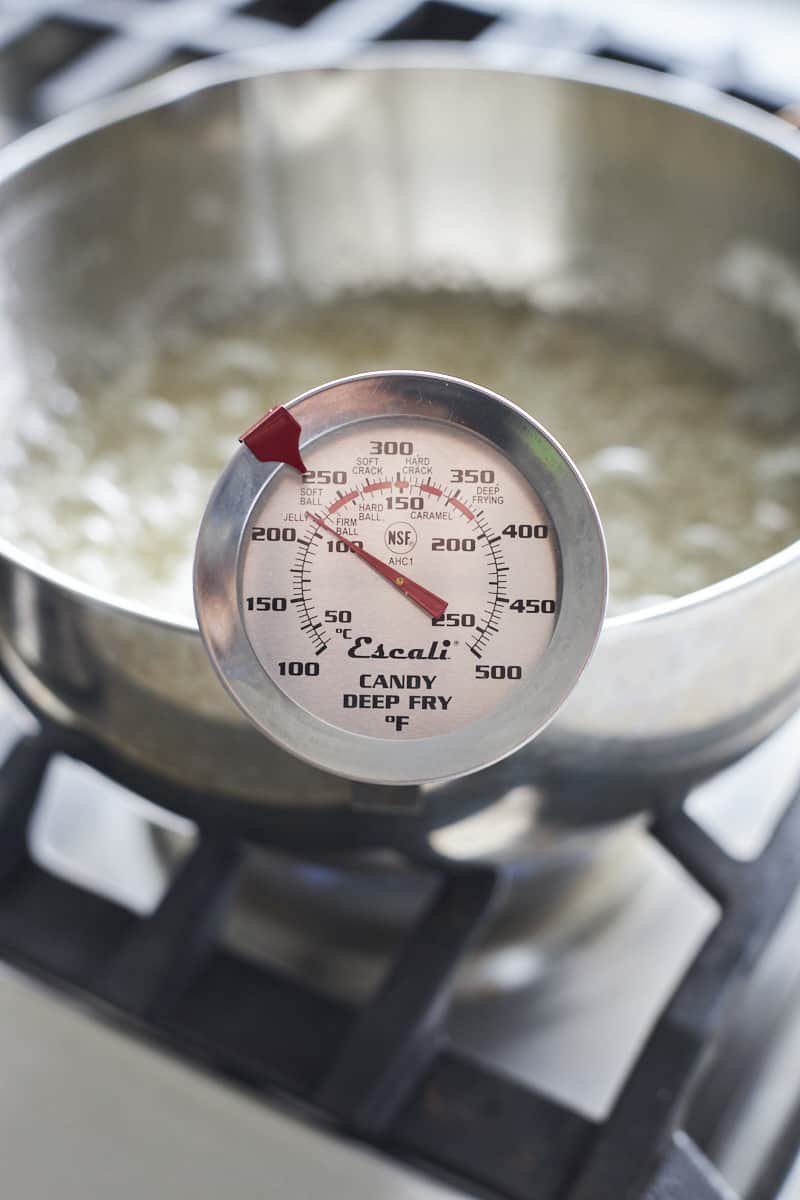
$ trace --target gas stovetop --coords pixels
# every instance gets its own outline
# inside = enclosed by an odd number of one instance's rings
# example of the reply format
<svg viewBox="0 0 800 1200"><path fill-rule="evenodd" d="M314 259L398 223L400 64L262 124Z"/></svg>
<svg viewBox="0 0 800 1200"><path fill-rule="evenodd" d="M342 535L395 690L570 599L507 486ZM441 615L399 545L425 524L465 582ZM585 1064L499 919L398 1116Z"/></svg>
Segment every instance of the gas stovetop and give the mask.
<svg viewBox="0 0 800 1200"><path fill-rule="evenodd" d="M595 856L567 906L534 922L497 949L487 948L487 931L507 881L491 867L430 860L406 866L420 883L420 904L386 944L368 952L306 922L297 897L338 887L334 864L289 860L246 844L233 831L188 822L96 773L79 743L64 743L3 691L0 708L0 1023L6 1079L0 1123L0 1160L9 1197L204 1197L269 1195L410 1198L474 1195L513 1200L721 1200L796 1200L800 1195L800 1098L792 1065L800 1060L800 966L794 967L800 912L794 893L800 874L800 724L794 723L740 765L672 807L654 826L621 830L619 850ZM374 40L455 39L499 62L547 48L579 51L690 75L777 111L798 101L795 48L800 42L800 15L792 4L646 5L509 1L313 0L77 0L61 3L0 3L0 136L13 137L36 123L181 63L225 51L246 56L269 44L334 57Z"/></svg>
<svg viewBox="0 0 800 1200"><path fill-rule="evenodd" d="M422 904L366 988L324 969L330 946L306 942L307 961L289 953L266 915L261 946L246 934L255 849L218 828L193 825L106 780L4 694L0 786L0 983L8 1110L2 1123L4 1172L26 1196L99 1194L138 1195L168 1173L171 1195L217 1196L223 1176L228 1195L250 1195L256 1178L272 1190L278 1180L295 1194L425 1196L443 1190L515 1200L776 1197L797 1155L798 1101L795 1070L800 994L796 953L800 907L794 900L800 861L798 722L653 824L627 831L623 856L635 887L616 893L620 908L558 940L550 930L506 946L483 966L483 986L462 984L506 883L501 872L485 866L430 861L410 865L428 880ZM325 863L300 864L310 890L323 886ZM728 838L727 852L710 834L714 823ZM742 1189L733 1194L711 1156Z"/></svg>

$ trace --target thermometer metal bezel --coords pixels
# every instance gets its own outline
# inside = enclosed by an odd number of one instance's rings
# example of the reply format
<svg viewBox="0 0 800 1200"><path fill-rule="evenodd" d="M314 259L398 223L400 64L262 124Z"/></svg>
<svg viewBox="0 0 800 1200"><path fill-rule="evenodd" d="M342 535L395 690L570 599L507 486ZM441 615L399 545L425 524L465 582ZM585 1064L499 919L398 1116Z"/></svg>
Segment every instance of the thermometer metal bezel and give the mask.
<svg viewBox="0 0 800 1200"><path fill-rule="evenodd" d="M298 757L328 772L361 782L402 786L460 777L492 765L527 744L549 724L572 691L594 650L605 615L608 586L607 556L601 524L593 500L576 467L556 441L526 412L489 390L452 377L423 372L389 371L364 374L333 381L290 401L286 406L301 426L303 451L322 437L354 423L381 417L453 423L491 443L517 468L543 502L557 535L561 581L559 610L550 643L529 678L515 694L488 715L449 733L400 741L354 733L326 722L292 700L269 675L253 651L244 621L240 586L243 546L252 511L279 472L291 470L287 465L261 462L242 444L219 478L202 519L196 547L194 581L196 614L206 651L226 690L245 715L267 736Z"/></svg>

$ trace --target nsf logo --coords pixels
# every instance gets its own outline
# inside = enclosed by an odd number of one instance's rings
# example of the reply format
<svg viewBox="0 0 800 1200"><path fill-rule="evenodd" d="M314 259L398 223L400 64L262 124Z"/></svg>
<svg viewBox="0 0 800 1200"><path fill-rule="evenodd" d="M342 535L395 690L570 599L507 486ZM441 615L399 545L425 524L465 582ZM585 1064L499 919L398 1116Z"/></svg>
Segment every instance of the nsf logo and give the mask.
<svg viewBox="0 0 800 1200"><path fill-rule="evenodd" d="M403 522L395 522L388 526L384 535L384 540L388 549L396 553L408 553L414 550L417 542L417 534L415 530L410 524Z"/></svg>

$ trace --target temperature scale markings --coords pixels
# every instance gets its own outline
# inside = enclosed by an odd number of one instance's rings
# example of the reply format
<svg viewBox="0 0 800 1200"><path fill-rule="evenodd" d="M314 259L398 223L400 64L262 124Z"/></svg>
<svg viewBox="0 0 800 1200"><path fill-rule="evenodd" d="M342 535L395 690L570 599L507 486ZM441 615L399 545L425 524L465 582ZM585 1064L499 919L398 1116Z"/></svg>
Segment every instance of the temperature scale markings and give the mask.
<svg viewBox="0 0 800 1200"><path fill-rule="evenodd" d="M475 520L475 514L465 505L453 495L448 497L447 502L456 508L471 521Z"/></svg>
<svg viewBox="0 0 800 1200"><path fill-rule="evenodd" d="M374 492L380 490L391 489L392 485L392 481L384 481L366 485L362 490L365 494Z"/></svg>
<svg viewBox="0 0 800 1200"><path fill-rule="evenodd" d="M309 561L318 550L314 538L322 538L322 532L315 530L314 537L307 539L297 538L302 547L295 560L297 565L289 569L291 574L298 576L293 582L294 593L290 599L292 603L300 605L299 615L303 621L299 627L311 640L315 647L315 656L322 653L329 647L330 639L325 637L323 630L324 626L306 589L310 582L310 578L306 573L310 565Z"/></svg>
<svg viewBox="0 0 800 1200"><path fill-rule="evenodd" d="M500 572L510 570L503 561L502 551L498 545L502 540L501 535L493 535L491 527L484 519L484 510L480 509L475 513L474 518L480 531L477 540L483 540L486 559L492 575L489 581L489 600L483 617L484 625L475 627L476 636L467 648L478 658L482 657L480 650L484 649L492 636L500 630L500 604L508 604L509 600L504 590L505 582L502 578ZM461 489L457 489L450 498L458 504L458 495Z"/></svg>
<svg viewBox="0 0 800 1200"><path fill-rule="evenodd" d="M420 490L434 496L441 497L443 493L442 493L441 489L427 483L419 484Z"/></svg>
<svg viewBox="0 0 800 1200"><path fill-rule="evenodd" d="M479 633L484 633L488 631L495 632L499 629L499 626L494 623L493 616L493 608L487 621L485 627L475 626Z"/></svg>
<svg viewBox="0 0 800 1200"><path fill-rule="evenodd" d="M356 499L359 494L358 490L355 490L347 494L343 495L340 494L341 498L336 501L328 510L328 515L331 515L348 503ZM369 491L369 488L364 489Z"/></svg>

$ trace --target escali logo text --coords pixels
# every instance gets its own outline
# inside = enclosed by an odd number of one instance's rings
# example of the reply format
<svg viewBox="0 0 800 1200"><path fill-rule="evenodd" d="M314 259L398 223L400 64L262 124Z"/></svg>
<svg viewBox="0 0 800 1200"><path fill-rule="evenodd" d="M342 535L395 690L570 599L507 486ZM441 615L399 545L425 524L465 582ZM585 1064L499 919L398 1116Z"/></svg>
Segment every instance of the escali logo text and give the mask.
<svg viewBox="0 0 800 1200"><path fill-rule="evenodd" d="M408 649L397 647L386 648L383 642L379 642L373 649L366 649L373 645L373 638L366 636L361 636L356 638L353 645L348 651L348 657L369 659L444 660L449 660L448 650L451 645L451 640L445 639L440 641L434 640L426 647L415 647Z"/></svg>

